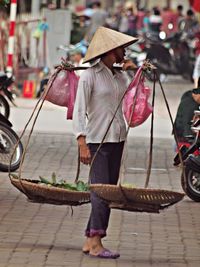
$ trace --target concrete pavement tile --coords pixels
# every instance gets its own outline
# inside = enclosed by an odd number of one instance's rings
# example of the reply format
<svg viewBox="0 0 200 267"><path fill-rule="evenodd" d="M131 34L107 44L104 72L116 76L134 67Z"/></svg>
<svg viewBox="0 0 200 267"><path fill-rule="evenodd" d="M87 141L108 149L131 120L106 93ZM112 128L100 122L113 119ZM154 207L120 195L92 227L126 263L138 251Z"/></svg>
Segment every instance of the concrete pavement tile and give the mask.
<svg viewBox="0 0 200 267"><path fill-rule="evenodd" d="M12 257L8 262L10 262L8 263L12 265L13 264L18 264L25 265L27 262L27 258L25 258L19 257L21 258L16 257Z"/></svg>
<svg viewBox="0 0 200 267"><path fill-rule="evenodd" d="M27 202L25 197L13 188L5 176L2 190L10 194L3 194L3 206L0 212L0 239L5 242L0 244L0 253L3 244L6 246L6 251L26 253L29 261L26 267L53 267L57 266L62 267L66 266L73 267L94 267L107 264L110 266L108 261L97 259L92 259L81 254L81 246L84 240L83 235L90 209L90 205L74 208L74 216L70 217L71 212L70 207L59 207L51 205L46 205L34 204ZM189 267L197 267L191 264L199 261L200 238L199 231L199 206L195 203L191 201L182 201L181 203L165 211L158 215L154 214L124 212L116 210L112 212L107 238L104 243L108 247L116 250L121 253L121 258L115 261L111 261L114 266L129 267L144 267L155 266L164 267L175 266L188 267L185 260L187 259ZM70 172L72 175L76 167L76 149L69 150L66 154L62 150L48 149L48 146L52 144L61 147L72 146L70 142L64 140L62 135L56 137L53 135L44 136L40 135L32 144L29 155L29 162L27 166L31 166L30 162L34 163L35 172L26 172L28 177L48 172L50 176L52 171L48 170L50 161L53 168L58 168L65 165L62 158L65 157L66 162L69 155L72 166L67 165L65 172L71 168ZM180 184L175 181L174 177L178 177L179 172L171 168L164 172L159 173L155 171L150 184L163 188L167 187L180 189ZM160 152L155 155L157 162L154 167L161 168L166 167L167 162L171 154L168 140L162 140L159 146L155 146ZM136 144L131 146L131 156L128 160L128 167L132 166L145 167L143 160L136 159L138 154L142 159L142 151L139 147L143 141L137 140ZM140 184L141 181L141 173L136 174L132 173L127 175L131 180L133 175ZM161 158L161 150L167 150L166 158ZM36 151L41 151L39 159ZM140 150L135 155L134 150ZM46 156L51 156L49 162ZM35 152L30 152L33 147ZM53 156L56 150L57 156ZM41 157L45 157L43 163ZM0 183L0 194L2 189ZM189 254L184 254L186 250ZM60 174L62 178L62 172Z"/></svg>
<svg viewBox="0 0 200 267"><path fill-rule="evenodd" d="M101 261L101 259L99 258L95 258L91 257L88 255L84 255L81 262L81 267L88 267L86 266L93 267L99 267L99 265ZM103 261L105 261L104 259Z"/></svg>
<svg viewBox="0 0 200 267"><path fill-rule="evenodd" d="M104 259L106 260L102 260L99 265L99 267L117 267L117 260L108 260Z"/></svg>
<svg viewBox="0 0 200 267"><path fill-rule="evenodd" d="M199 267L199 265L200 261L195 261L197 262L193 261L189 262L191 261L186 262L189 264L186 266L191 267ZM179 267L178 265L177 267ZM175 267L176 267L176 266L175 265Z"/></svg>
<svg viewBox="0 0 200 267"><path fill-rule="evenodd" d="M117 260L116 265L118 267L134 267L135 266L134 261L126 260L121 258Z"/></svg>
<svg viewBox="0 0 200 267"><path fill-rule="evenodd" d="M135 256L136 252L132 250L126 250L120 249L119 253L120 251L120 255L122 255L122 257L129 258L129 259L133 259Z"/></svg>
<svg viewBox="0 0 200 267"><path fill-rule="evenodd" d="M176 249L178 250L174 249L176 250L172 251L168 250L168 257L171 259L181 259L179 258L183 257L181 258L185 260L185 250L180 250Z"/></svg>
<svg viewBox="0 0 200 267"><path fill-rule="evenodd" d="M97 262L90 263L88 262L82 262L80 266L83 267L99 267L99 263ZM78 266L76 265L74 265L74 267ZM69 267L71 267L70 265Z"/></svg>
<svg viewBox="0 0 200 267"><path fill-rule="evenodd" d="M157 262L153 263L149 266L155 267L159 267L160 266L165 267L169 267L169 264L167 263L160 262L162 263L159 262L155 263ZM147 264L146 266L148 266Z"/></svg>
<svg viewBox="0 0 200 267"><path fill-rule="evenodd" d="M0 267L2 265L6 265L9 259L10 258L3 258L1 259L0 260Z"/></svg>
<svg viewBox="0 0 200 267"><path fill-rule="evenodd" d="M169 255L168 257L168 261L171 263L184 263L185 264L186 263L186 259L185 259L184 255L177 256Z"/></svg>
<svg viewBox="0 0 200 267"><path fill-rule="evenodd" d="M0 262L3 260L8 259L10 259L8 258L12 255L11 254L10 250L4 250L0 249L0 256L1 254L0 258Z"/></svg>
<svg viewBox="0 0 200 267"><path fill-rule="evenodd" d="M170 265L168 266L173 267L189 267L188 263L170 263ZM198 267L194 265L193 267Z"/></svg>

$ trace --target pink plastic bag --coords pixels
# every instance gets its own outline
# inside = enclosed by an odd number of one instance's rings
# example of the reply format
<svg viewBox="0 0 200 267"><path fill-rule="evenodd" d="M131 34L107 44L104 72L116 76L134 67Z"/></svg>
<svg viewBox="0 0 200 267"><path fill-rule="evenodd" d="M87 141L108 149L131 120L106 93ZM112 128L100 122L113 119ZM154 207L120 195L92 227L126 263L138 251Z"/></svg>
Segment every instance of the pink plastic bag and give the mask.
<svg viewBox="0 0 200 267"><path fill-rule="evenodd" d="M53 75L52 75L48 82L47 86L47 90L49 89L48 93L45 98L45 100L47 100L52 103L59 106L63 106L68 108L67 113L67 119L72 119L73 113L74 104L78 85L78 81L79 79L73 71L62 70L57 73L56 71Z"/></svg>
<svg viewBox="0 0 200 267"><path fill-rule="evenodd" d="M130 127L135 127L143 123L149 116L152 112L153 110L152 106L148 103L148 99L150 95L151 91L151 89L144 84L144 77L141 77L142 71L142 67L137 71L133 80L130 84L127 90L127 92L124 98L123 103L123 110L125 118L127 122ZM132 112L133 108L134 108L133 115ZM135 98L136 96L136 101L134 100ZM134 107L134 103L135 101L135 105Z"/></svg>

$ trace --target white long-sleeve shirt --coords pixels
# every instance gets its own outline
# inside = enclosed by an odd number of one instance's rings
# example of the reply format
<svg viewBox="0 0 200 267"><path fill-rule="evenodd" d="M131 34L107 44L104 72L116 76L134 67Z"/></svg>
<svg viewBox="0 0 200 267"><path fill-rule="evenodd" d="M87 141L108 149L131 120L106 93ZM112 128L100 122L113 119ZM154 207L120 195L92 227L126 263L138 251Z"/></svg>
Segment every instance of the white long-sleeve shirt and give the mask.
<svg viewBox="0 0 200 267"><path fill-rule="evenodd" d="M79 81L75 104L73 114L73 126L75 134L77 138L81 135L86 136L86 143L101 143L101 142L111 120L123 94L127 88L128 83L129 81L125 73L117 70L114 75L108 67L101 61L89 68L82 73ZM117 113L104 142L120 142L125 140L126 134L126 126L122 110L122 103Z"/></svg>

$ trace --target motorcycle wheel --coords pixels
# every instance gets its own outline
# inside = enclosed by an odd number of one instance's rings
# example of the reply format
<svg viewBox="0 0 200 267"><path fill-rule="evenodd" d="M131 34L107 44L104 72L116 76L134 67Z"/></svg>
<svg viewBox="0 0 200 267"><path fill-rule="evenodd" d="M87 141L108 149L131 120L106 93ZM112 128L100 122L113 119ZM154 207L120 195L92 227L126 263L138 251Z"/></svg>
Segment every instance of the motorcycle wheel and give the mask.
<svg viewBox="0 0 200 267"><path fill-rule="evenodd" d="M0 113L5 117L8 119L10 114L10 107L7 101L4 97L5 96L0 95Z"/></svg>
<svg viewBox="0 0 200 267"><path fill-rule="evenodd" d="M196 202L200 202L200 173L194 171L186 167L185 170L186 179L184 179L184 175L182 172L181 180L181 184L184 191L189 198Z"/></svg>
<svg viewBox="0 0 200 267"><path fill-rule="evenodd" d="M15 132L8 126L6 124L0 123L0 136L1 134L0 141L0 171L8 172L10 167L10 171L14 171L19 168L20 162L22 157L23 149L22 143L20 141L18 145L15 153L12 160L12 163L10 164L11 155L12 155L16 144L19 139L19 138ZM3 139L3 144L2 142Z"/></svg>

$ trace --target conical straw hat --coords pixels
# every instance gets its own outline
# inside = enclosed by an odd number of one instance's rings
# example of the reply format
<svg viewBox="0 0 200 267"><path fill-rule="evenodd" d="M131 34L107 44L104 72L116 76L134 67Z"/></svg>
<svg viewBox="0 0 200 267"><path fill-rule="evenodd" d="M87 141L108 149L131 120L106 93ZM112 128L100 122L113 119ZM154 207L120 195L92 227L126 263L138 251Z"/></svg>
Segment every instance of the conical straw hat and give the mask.
<svg viewBox="0 0 200 267"><path fill-rule="evenodd" d="M86 54L84 58L83 63L85 63L95 59L108 52L116 48L123 46L125 47L130 45L138 40L139 39L110 29L105 27L99 27L93 37L89 46Z"/></svg>

